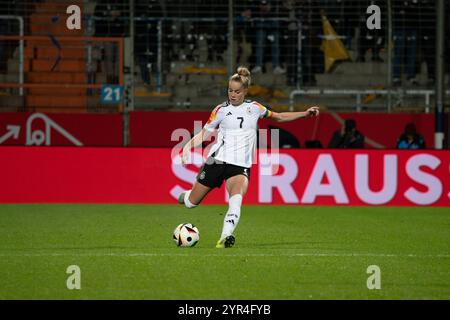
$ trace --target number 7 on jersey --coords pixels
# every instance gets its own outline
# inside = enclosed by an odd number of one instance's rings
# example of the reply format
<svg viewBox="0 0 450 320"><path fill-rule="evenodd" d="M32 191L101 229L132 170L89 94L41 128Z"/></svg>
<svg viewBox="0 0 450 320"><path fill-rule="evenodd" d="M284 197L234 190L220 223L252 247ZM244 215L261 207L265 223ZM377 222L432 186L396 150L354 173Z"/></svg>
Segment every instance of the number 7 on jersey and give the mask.
<svg viewBox="0 0 450 320"><path fill-rule="evenodd" d="M241 122L240 123L240 127L242 130L242 127L244 119L243 117L237 117L237 120L238 118Z"/></svg>

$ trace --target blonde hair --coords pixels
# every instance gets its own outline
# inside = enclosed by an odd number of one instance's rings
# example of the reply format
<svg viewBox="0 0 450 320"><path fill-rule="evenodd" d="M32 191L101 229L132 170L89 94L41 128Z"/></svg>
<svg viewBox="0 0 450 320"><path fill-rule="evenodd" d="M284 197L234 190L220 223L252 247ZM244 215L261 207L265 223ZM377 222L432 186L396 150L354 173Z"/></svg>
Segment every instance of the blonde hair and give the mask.
<svg viewBox="0 0 450 320"><path fill-rule="evenodd" d="M251 83L251 79L250 75L251 75L250 71L245 67L240 67L237 69L237 73L230 77L230 81L235 81L241 83L245 89L248 89Z"/></svg>

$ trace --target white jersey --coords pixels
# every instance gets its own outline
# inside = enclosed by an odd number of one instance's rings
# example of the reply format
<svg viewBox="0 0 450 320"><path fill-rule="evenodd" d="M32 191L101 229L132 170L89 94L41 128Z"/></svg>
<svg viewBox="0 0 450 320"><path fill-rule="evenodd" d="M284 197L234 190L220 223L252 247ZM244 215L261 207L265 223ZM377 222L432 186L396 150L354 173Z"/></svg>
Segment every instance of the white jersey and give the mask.
<svg viewBox="0 0 450 320"><path fill-rule="evenodd" d="M228 102L223 103L214 109L207 123L204 127L207 131L212 132L218 128L217 140L209 152L208 156L223 162L243 167L250 168L253 162L253 158L256 151L257 133L257 123L260 118L271 118L272 112L262 105L256 102L246 100L240 106L234 106Z"/></svg>

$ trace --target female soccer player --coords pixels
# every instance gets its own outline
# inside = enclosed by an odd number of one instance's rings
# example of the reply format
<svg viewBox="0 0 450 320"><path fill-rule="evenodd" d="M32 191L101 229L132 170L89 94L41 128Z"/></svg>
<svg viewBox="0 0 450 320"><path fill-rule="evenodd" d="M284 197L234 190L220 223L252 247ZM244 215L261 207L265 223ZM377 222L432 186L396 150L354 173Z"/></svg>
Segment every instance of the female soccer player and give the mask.
<svg viewBox="0 0 450 320"><path fill-rule="evenodd" d="M267 118L279 122L287 122L319 115L319 108L315 106L304 112L289 112L279 113L273 112L257 102L245 100L250 84L250 71L246 68L240 67L234 75L229 79L228 100L214 109L204 128L185 145L182 152L182 164L187 165L191 149L200 146L218 127L218 134L216 142L210 150L206 161L197 176L197 180L192 189L180 195L179 203L191 209L197 207L205 197L212 189L220 187L225 179L229 198L229 207L224 219L222 234L216 246L218 248L226 248L234 246L235 240L233 233L236 228L240 218L242 200L247 190L252 162L257 139L257 123L260 118Z"/></svg>

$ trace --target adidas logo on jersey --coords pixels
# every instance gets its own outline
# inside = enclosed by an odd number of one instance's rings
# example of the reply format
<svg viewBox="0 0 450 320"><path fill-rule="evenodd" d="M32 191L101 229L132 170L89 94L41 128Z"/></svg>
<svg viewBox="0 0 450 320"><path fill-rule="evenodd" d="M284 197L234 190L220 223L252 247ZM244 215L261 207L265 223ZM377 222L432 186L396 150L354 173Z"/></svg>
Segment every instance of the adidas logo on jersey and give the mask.
<svg viewBox="0 0 450 320"><path fill-rule="evenodd" d="M228 116L233 115L231 114L233 113L229 112L225 115Z"/></svg>

